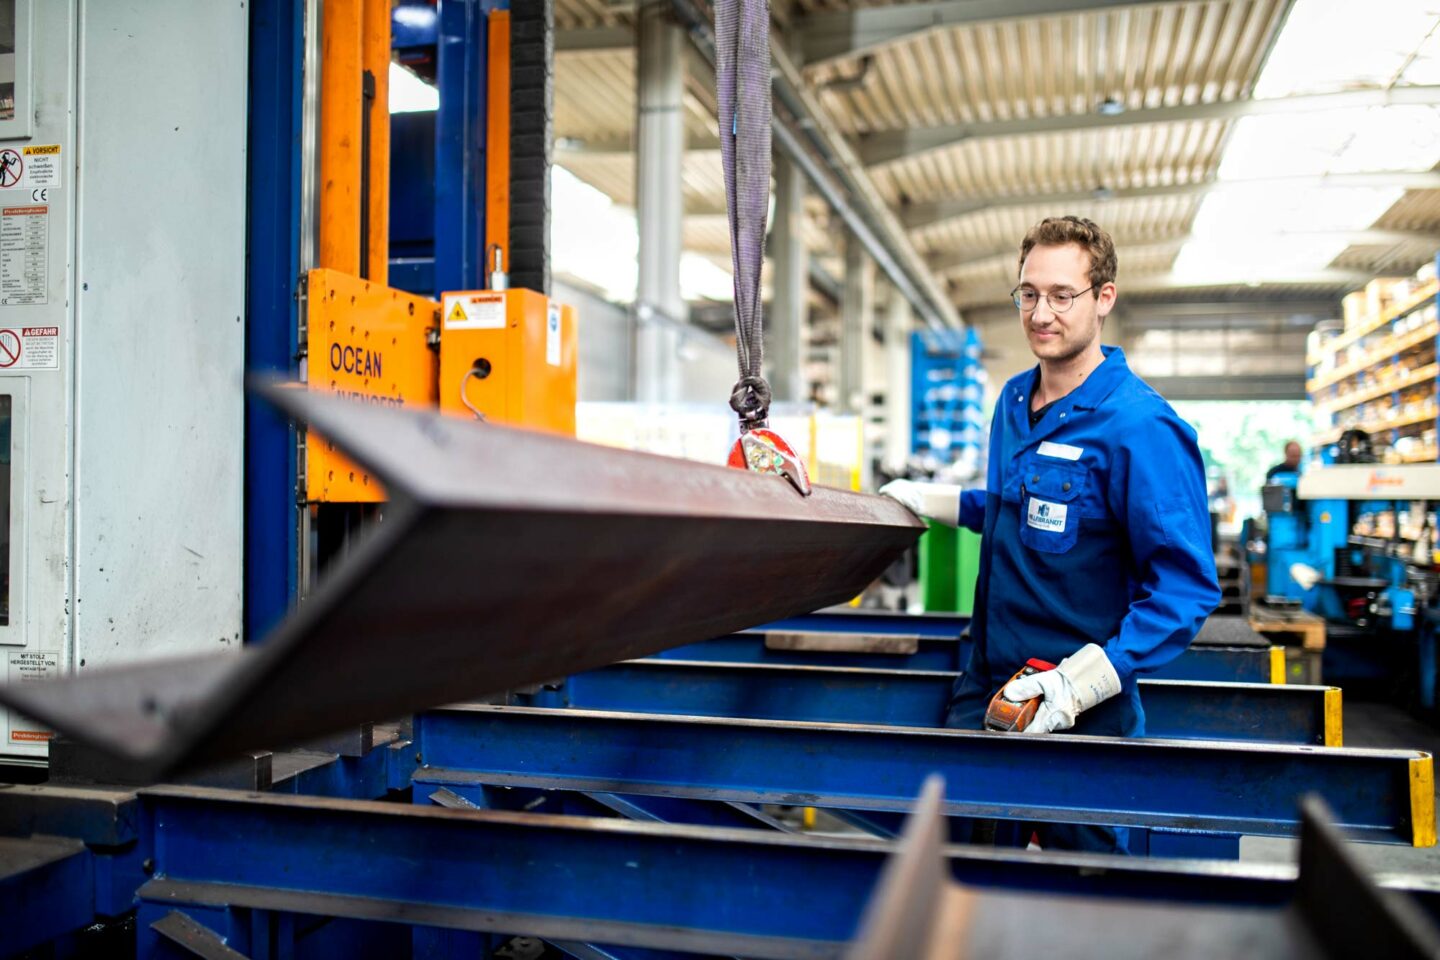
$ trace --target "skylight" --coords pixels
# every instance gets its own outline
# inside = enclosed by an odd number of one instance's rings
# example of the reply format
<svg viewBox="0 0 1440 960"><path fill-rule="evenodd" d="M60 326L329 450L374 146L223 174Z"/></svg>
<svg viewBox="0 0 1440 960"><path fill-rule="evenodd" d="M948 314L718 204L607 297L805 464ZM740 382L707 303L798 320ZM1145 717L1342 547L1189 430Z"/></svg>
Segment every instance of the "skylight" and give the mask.
<svg viewBox="0 0 1440 960"><path fill-rule="evenodd" d="M1327 184L1328 175L1431 170L1440 162L1440 107L1421 105L1352 107L1243 118L1235 122L1218 170L1219 186L1204 197L1189 240L1176 258L1174 273L1192 283L1255 282L1309 276L1321 271L1351 243L1341 232L1367 229L1404 194L1400 187L1352 187L1340 179ZM1440 82L1440 3L1435 0L1297 0L1254 90L1259 99Z"/></svg>
<svg viewBox="0 0 1440 960"><path fill-rule="evenodd" d="M390 113L433 111L438 109L439 97L437 89L400 64L392 61L389 70L388 100Z"/></svg>
<svg viewBox="0 0 1440 960"><path fill-rule="evenodd" d="M608 299L628 303L636 298L638 274L638 229L634 210L614 204L603 192L585 183L564 167L552 166L552 261L554 269L602 291ZM688 251L681 254L680 273L681 296L688 301L704 299L728 301L733 295L732 274L701 254Z"/></svg>

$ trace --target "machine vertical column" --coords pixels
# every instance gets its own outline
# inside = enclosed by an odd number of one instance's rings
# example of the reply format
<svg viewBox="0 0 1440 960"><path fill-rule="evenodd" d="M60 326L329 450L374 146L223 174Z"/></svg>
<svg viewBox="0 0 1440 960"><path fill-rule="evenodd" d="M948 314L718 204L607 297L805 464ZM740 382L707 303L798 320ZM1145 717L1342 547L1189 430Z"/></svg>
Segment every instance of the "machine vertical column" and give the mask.
<svg viewBox="0 0 1440 960"><path fill-rule="evenodd" d="M639 248L637 300L641 307L642 324L636 336L636 399L648 402L669 402L679 397L675 323L686 322L687 312L679 282L683 211L682 170L684 139L682 104L685 32L673 19L669 0L645 0L640 9L637 46L637 205ZM665 316L661 318L647 317L646 307Z"/></svg>
<svg viewBox="0 0 1440 960"><path fill-rule="evenodd" d="M511 285L551 294L550 252L550 174L553 156L554 45L554 0L528 0L510 5L509 173L509 214L507 264Z"/></svg>
<svg viewBox="0 0 1440 960"><path fill-rule="evenodd" d="M366 220L361 238L367 279L382 285L388 285L389 250L390 116L388 106L388 82L391 57L391 0L364 0L362 67L366 137L364 163L366 202Z"/></svg>
<svg viewBox="0 0 1440 960"><path fill-rule="evenodd" d="M804 221L805 175L797 165L780 151L774 157L775 196L775 218L771 237L773 256L771 309L766 317L766 375L771 386L774 400L781 402L805 401L807 392L803 369L804 332L807 309L808 252L804 240Z"/></svg>
<svg viewBox="0 0 1440 960"><path fill-rule="evenodd" d="M437 51L437 82L440 92L436 123L434 214L434 291L480 289L484 286L485 200L487 157L486 130L487 97L486 92L487 19L479 0L448 0L440 6Z"/></svg>
<svg viewBox="0 0 1440 960"><path fill-rule="evenodd" d="M910 305L900 293L892 288L885 320L885 350L887 377L885 400L885 438L884 461L888 469L897 473L903 466L911 453L910 342L912 315Z"/></svg>
<svg viewBox="0 0 1440 960"><path fill-rule="evenodd" d="M302 73L306 39L304 0L257 0L250 6L249 89L250 114L247 159L249 170L246 353L246 370L295 376L298 347L295 286L301 267L302 151L296 149L302 134ZM244 634L246 642L263 636L282 618L297 590L297 451L293 426L258 399L247 397L245 433L245 515Z"/></svg>
<svg viewBox="0 0 1440 960"><path fill-rule="evenodd" d="M842 330L840 352L839 404L842 410L863 415L866 408L864 373L865 342L874 312L874 262L866 255L863 243L851 232L846 237L844 282L841 308L842 314Z"/></svg>
<svg viewBox="0 0 1440 960"><path fill-rule="evenodd" d="M363 107L364 19L360 0L327 0L322 7L322 60L320 135L320 205L317 266L335 269L356 276L361 274L361 210L364 115Z"/></svg>

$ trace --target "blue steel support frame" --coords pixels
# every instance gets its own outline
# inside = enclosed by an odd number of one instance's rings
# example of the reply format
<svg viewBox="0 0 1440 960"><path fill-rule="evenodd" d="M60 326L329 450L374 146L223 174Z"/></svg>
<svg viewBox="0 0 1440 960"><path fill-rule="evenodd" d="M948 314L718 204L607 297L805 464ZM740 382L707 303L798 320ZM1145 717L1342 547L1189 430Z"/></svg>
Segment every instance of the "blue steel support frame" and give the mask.
<svg viewBox="0 0 1440 960"><path fill-rule="evenodd" d="M969 653L968 641L942 637L921 637L915 654L786 650L767 648L763 632L751 631L672 648L654 654L654 658L699 662L768 664L798 666L823 666L861 669L957 672L965 668ZM1273 662L1271 648L1192 645L1186 652L1149 678L1181 681L1271 683Z"/></svg>
<svg viewBox="0 0 1440 960"><path fill-rule="evenodd" d="M295 299L300 263L302 81L304 0L252 0L250 7L248 167L246 368L253 373L275 372L294 377L299 346ZM266 404L251 396L246 402L245 467L244 629L246 643L260 639L283 617L296 594L299 556L297 537L297 454L294 427Z"/></svg>
<svg viewBox="0 0 1440 960"><path fill-rule="evenodd" d="M652 824L605 824L567 817L418 808L358 801L319 801L194 788L159 788L141 793L142 823L154 874L140 889L142 919L180 908L211 927L237 930L249 910L374 919L676 950L709 950L756 957L837 956L839 944L851 937L892 846L872 841L790 837L765 831L700 830ZM950 848L947 863L957 881L981 888L1235 906L1249 910L1282 907L1295 893L1293 869L1264 866L1157 862L1072 854L1043 854ZM211 904L209 915L192 913L187 904Z"/></svg>
<svg viewBox="0 0 1440 960"><path fill-rule="evenodd" d="M484 259L485 238L487 46L489 5L479 0L444 0L439 7L437 66L439 105L436 120L435 173L434 296L446 290L482 289L485 280Z"/></svg>
<svg viewBox="0 0 1440 960"><path fill-rule="evenodd" d="M622 662L567 678L562 684L548 684L532 694L516 695L512 702L520 706L740 718L922 727L940 727L957 673L691 662L663 659ZM1140 684L1149 738L1242 741L1326 745L1326 688L1262 684L1197 683L1147 680Z"/></svg>
<svg viewBox="0 0 1440 960"><path fill-rule="evenodd" d="M945 815L1179 829L1203 833L1291 836L1300 830L1295 798L1312 791L1330 803L1341 826L1359 839L1412 844L1414 822L1433 815L1434 796L1411 793L1412 762L1429 765L1429 755L1414 751L1375 751L1233 743L1131 740L1095 737L1004 737L978 732L460 705L416 716L416 740L425 765L414 777L415 790L445 787L470 800L488 785L874 810L904 810L931 772L946 776Z"/></svg>

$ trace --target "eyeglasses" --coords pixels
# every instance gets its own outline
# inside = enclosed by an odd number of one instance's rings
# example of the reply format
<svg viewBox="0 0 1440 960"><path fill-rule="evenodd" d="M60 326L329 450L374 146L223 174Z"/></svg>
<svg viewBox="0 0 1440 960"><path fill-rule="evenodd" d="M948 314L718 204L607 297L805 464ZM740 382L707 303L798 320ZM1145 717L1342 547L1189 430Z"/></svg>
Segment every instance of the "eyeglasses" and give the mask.
<svg viewBox="0 0 1440 960"><path fill-rule="evenodd" d="M1067 312L1072 306L1076 298L1095 289L1095 284L1088 288L1074 293L1067 291L1054 291L1043 296L1051 311L1057 314ZM1010 293L1016 308L1026 312L1035 310L1039 303L1041 296L1037 291L1031 288L1018 286Z"/></svg>

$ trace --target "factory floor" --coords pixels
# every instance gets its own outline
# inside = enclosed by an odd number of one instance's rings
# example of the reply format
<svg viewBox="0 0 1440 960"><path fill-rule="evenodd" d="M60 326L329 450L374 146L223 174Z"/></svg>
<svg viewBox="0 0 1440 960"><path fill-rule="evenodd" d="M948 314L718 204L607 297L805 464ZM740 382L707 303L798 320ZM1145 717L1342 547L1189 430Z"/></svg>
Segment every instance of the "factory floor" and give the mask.
<svg viewBox="0 0 1440 960"><path fill-rule="evenodd" d="M1377 703L1349 702L1344 707L1344 743L1346 747L1360 747L1423 750L1440 757L1440 731L1417 720L1403 710ZM1362 863L1376 874L1404 874L1440 877L1440 847L1418 848L1356 842L1353 846ZM1241 860L1256 862L1294 862L1298 851L1298 841L1274 838L1244 837L1241 841Z"/></svg>

